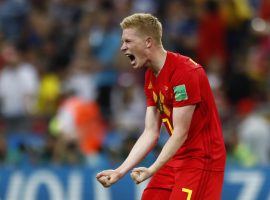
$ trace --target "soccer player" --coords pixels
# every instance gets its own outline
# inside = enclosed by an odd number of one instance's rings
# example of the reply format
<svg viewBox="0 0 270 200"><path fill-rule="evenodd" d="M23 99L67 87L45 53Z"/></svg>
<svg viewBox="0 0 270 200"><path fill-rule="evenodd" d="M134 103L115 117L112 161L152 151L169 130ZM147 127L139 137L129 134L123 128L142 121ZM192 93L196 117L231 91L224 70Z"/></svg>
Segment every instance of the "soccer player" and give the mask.
<svg viewBox="0 0 270 200"><path fill-rule="evenodd" d="M145 129L139 138L126 159L117 169L103 171L97 174L97 179L104 187L108 187L115 183L142 160L154 147L159 137L161 122L165 125L170 136L156 160L149 168L143 167L139 167L132 170L131 177L137 185L150 177L152 177L142 196L142 200L217 200L221 198L221 194L224 174L225 160L225 150L220 121L218 115L214 100L205 71L201 66L188 57L168 51L163 48L161 40L162 36L162 26L158 19L150 14L144 14L139 13L126 17L120 24L123 30L121 51L128 57L133 68L147 67L145 78L145 92L147 101L147 105L145 121Z"/></svg>

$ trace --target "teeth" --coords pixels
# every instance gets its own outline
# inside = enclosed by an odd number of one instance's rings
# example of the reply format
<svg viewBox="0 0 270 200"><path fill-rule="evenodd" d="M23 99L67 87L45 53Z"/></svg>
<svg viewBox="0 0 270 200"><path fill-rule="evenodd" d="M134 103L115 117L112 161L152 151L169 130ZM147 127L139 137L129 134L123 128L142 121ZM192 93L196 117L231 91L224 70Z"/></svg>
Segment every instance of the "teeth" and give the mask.
<svg viewBox="0 0 270 200"><path fill-rule="evenodd" d="M131 64L134 64L135 62L135 56L132 54L127 53L125 54L130 60Z"/></svg>

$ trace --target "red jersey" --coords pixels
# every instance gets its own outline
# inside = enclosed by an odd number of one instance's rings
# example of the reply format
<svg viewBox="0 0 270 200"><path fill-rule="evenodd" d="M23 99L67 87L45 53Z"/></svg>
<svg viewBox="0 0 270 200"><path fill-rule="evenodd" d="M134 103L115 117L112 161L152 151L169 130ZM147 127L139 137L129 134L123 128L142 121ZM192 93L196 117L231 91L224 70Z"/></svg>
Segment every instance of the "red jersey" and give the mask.
<svg viewBox="0 0 270 200"><path fill-rule="evenodd" d="M167 55L165 63L158 76L155 76L151 69L147 69L145 76L145 91L147 102L147 106L156 106L160 113L163 123L166 127L169 134L173 134L173 130L172 115L174 107L180 107L190 105L196 105L188 133L188 137L184 143L173 157L167 164L172 167L187 168L196 168L217 171L223 171L225 166L225 161L226 155L224 142L220 122L213 95L206 75L204 69L199 65L189 58L172 52L167 52Z"/></svg>

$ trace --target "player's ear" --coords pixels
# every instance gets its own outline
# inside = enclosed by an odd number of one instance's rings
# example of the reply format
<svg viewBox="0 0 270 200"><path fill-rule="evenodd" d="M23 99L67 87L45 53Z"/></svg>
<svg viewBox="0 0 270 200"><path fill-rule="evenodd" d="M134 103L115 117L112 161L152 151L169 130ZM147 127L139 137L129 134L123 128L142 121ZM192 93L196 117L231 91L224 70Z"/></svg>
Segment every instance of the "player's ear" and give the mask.
<svg viewBox="0 0 270 200"><path fill-rule="evenodd" d="M151 37L147 37L145 41L147 49L148 47L149 49L152 45L153 39Z"/></svg>

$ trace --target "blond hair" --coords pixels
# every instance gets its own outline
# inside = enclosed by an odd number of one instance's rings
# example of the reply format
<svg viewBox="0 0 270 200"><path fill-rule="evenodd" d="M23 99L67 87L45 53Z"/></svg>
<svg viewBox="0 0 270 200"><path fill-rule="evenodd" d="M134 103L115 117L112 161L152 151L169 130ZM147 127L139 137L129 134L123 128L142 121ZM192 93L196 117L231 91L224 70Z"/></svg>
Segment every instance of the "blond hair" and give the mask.
<svg viewBox="0 0 270 200"><path fill-rule="evenodd" d="M162 32L162 26L160 22L157 18L150 14L144 13L137 13L124 18L123 20L120 24L121 28L124 29L131 28L135 28L140 32L145 35L150 36L159 44L161 44Z"/></svg>

